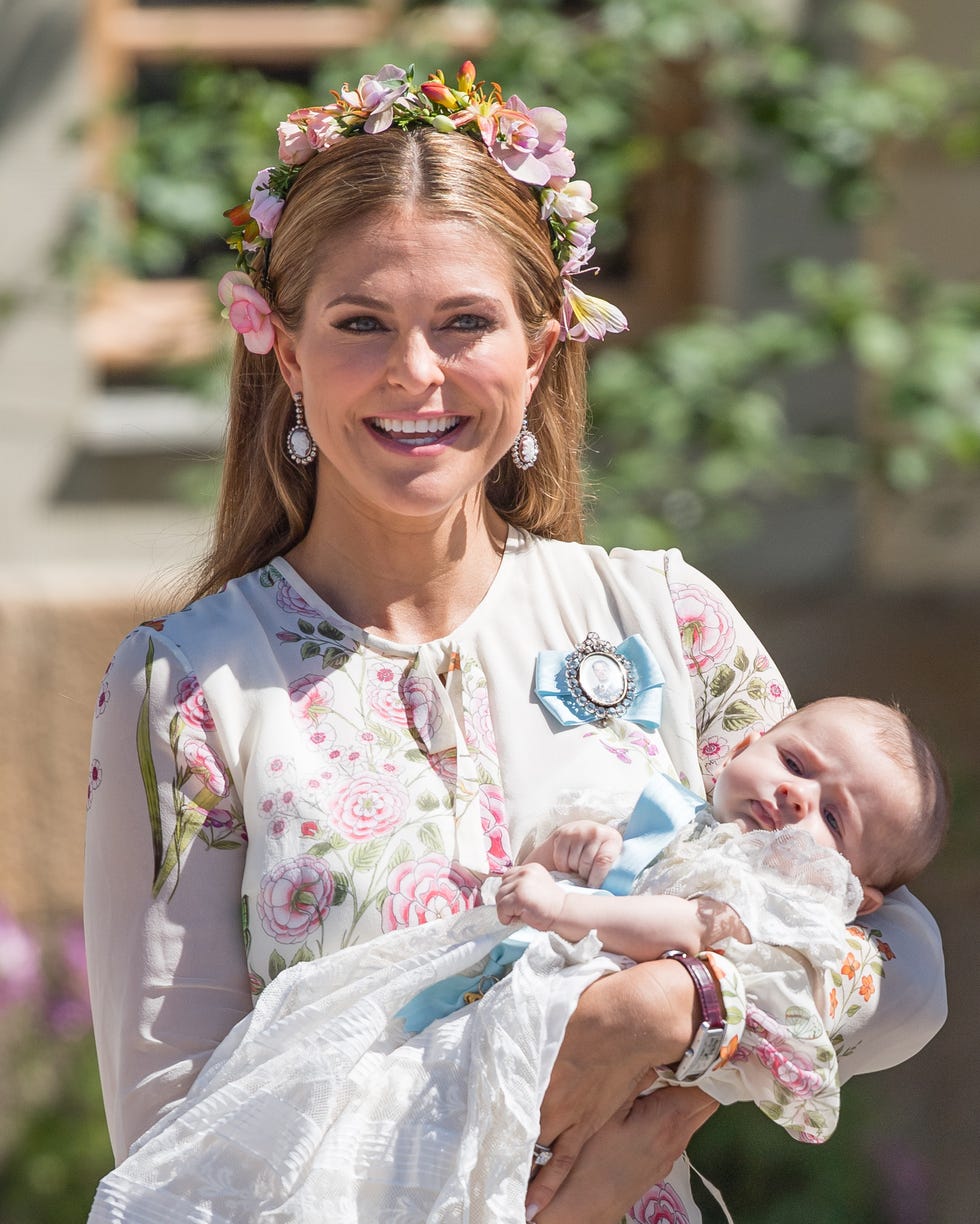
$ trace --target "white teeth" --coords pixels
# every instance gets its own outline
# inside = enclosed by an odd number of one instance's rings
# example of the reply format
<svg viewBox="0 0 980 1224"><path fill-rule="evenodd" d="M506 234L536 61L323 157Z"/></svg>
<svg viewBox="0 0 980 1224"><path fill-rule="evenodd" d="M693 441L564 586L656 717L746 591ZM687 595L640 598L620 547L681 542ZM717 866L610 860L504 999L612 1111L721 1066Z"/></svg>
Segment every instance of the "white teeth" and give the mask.
<svg viewBox="0 0 980 1224"><path fill-rule="evenodd" d="M446 416L437 418L414 418L406 419L384 418L373 418L372 423L373 427L385 433L422 435L431 436L438 435L449 431L460 423L461 418L457 416Z"/></svg>

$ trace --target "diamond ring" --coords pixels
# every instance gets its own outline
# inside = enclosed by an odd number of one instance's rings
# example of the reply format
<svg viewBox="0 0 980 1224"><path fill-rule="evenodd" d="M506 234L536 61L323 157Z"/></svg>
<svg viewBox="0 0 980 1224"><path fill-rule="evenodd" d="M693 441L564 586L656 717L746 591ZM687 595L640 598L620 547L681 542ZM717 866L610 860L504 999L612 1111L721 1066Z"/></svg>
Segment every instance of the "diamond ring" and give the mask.
<svg viewBox="0 0 980 1224"><path fill-rule="evenodd" d="M543 1144L535 1143L533 1147L532 1162L534 1166L540 1167L545 1165L552 1159L553 1153L551 1148Z"/></svg>

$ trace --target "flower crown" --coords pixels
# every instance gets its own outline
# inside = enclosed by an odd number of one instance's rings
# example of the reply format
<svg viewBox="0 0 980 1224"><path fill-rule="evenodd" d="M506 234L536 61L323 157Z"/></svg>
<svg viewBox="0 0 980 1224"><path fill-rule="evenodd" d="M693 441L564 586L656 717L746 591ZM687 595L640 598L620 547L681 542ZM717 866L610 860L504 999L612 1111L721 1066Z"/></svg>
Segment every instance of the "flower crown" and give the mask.
<svg viewBox="0 0 980 1224"><path fill-rule="evenodd" d="M252 184L250 200L225 212L237 231L227 242L238 254L238 271L227 273L217 287L229 321L252 353L267 353L273 345L272 308L247 275L259 252L269 246L290 190L303 165L317 153L353 135L380 133L393 126L406 129L423 123L443 133L461 132L481 143L493 159L515 179L532 187L551 232L551 246L563 284L560 339L584 341L627 329L627 319L614 305L580 291L571 278L587 270L595 249L591 245L596 226L589 182L574 179L574 153L565 147L566 117L551 107L528 108L516 94L504 101L498 84L485 93L471 61L465 61L452 88L440 70L419 86L414 85L413 71L386 64L377 74L363 76L355 90L346 84L329 105L295 110L278 127L280 164L260 170Z"/></svg>

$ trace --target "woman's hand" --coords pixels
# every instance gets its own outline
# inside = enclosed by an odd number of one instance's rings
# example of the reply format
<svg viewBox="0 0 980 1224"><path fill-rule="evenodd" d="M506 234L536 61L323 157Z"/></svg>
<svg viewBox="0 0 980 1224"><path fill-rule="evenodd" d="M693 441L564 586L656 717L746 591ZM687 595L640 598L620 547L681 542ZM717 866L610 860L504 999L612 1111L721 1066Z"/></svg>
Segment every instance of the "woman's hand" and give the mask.
<svg viewBox="0 0 980 1224"><path fill-rule="evenodd" d="M580 1154L592 1137L614 1116L621 1118L618 1125L626 1127L636 1111L638 1119L654 1112L646 1106L634 1110L635 1097L656 1077L656 1067L678 1063L686 1050L701 1019L700 1006L690 977L684 967L673 960L657 960L604 977L585 990L569 1022L541 1108L540 1141L553 1149L553 1158L536 1174L527 1201L542 1210L577 1166ZM671 1161L682 1150L690 1131L679 1132L679 1145L670 1145ZM643 1152L644 1161L649 1161L649 1146Z"/></svg>
<svg viewBox="0 0 980 1224"><path fill-rule="evenodd" d="M545 1165L532 1182L527 1196L528 1218L539 1224L615 1224L649 1188L666 1177L693 1134L718 1108L718 1103L695 1088L668 1087L641 1098L620 1110L585 1145L555 1192L558 1171L548 1176L554 1162Z"/></svg>

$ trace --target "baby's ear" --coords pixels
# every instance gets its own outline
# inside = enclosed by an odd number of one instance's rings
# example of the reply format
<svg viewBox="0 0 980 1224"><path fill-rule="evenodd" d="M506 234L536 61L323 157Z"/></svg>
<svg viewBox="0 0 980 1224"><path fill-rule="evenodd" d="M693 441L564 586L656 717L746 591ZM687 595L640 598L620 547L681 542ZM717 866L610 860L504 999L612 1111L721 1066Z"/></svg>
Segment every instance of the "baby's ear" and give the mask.
<svg viewBox="0 0 980 1224"><path fill-rule="evenodd" d="M762 732L758 730L752 730L738 743L732 748L722 762L722 768L752 744L762 737Z"/></svg>
<svg viewBox="0 0 980 1224"><path fill-rule="evenodd" d="M880 890L872 886L863 886L863 899L857 913L860 916L872 913L880 908L883 903L884 896Z"/></svg>

